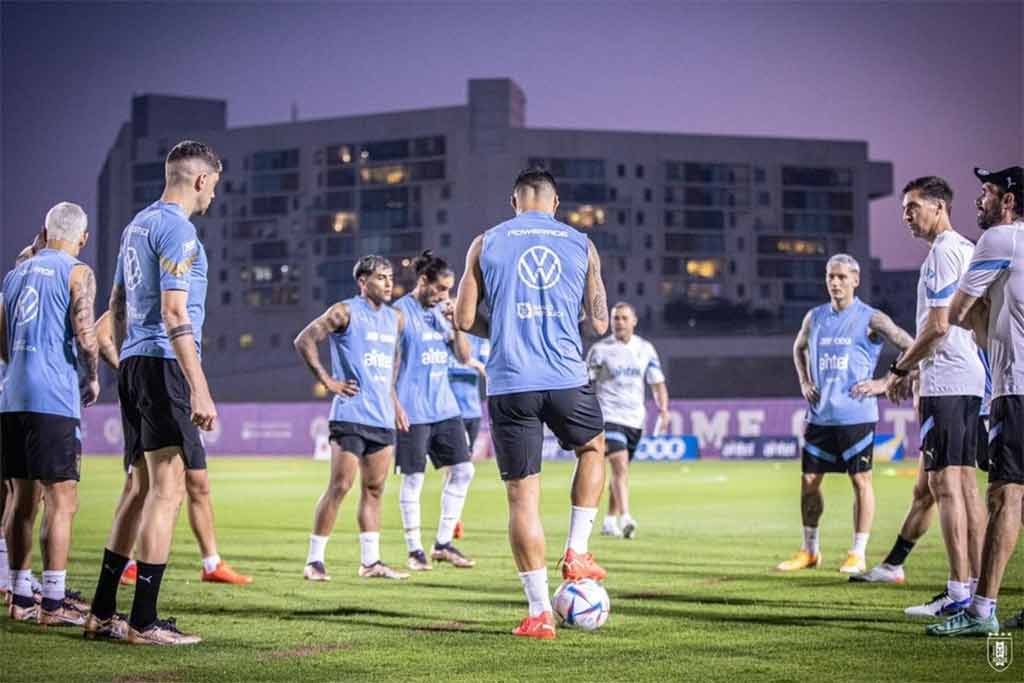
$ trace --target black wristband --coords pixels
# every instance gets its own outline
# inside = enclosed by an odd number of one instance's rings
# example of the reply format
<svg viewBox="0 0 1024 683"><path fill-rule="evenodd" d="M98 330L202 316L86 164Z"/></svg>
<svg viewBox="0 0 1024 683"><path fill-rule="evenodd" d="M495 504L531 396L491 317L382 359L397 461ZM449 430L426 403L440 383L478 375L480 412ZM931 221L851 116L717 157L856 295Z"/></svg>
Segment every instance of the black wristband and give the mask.
<svg viewBox="0 0 1024 683"><path fill-rule="evenodd" d="M888 369L891 373L898 377L905 377L910 374L910 370L900 370L897 366L898 359L893 361L890 365Z"/></svg>

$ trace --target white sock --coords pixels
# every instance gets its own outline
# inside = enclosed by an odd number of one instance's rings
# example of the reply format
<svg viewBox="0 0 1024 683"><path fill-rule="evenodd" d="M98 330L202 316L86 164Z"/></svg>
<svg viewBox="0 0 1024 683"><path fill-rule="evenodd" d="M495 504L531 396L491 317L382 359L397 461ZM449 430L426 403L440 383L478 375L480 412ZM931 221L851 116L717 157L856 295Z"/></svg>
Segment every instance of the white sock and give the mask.
<svg viewBox="0 0 1024 683"><path fill-rule="evenodd" d="M412 552L423 549L421 537L421 505L420 501L422 488L424 483L424 472L403 475L399 501L408 552Z"/></svg>
<svg viewBox="0 0 1024 683"><path fill-rule="evenodd" d="M808 552L813 556L818 555L820 550L819 541L819 527L809 527L805 526L803 529L803 537L804 537L802 549Z"/></svg>
<svg viewBox="0 0 1024 683"><path fill-rule="evenodd" d="M33 593L42 593L42 585L29 569L29 579L32 589Z"/></svg>
<svg viewBox="0 0 1024 683"><path fill-rule="evenodd" d="M866 553L866 549L870 533L854 533L853 541L853 545L850 551L861 557L864 557Z"/></svg>
<svg viewBox="0 0 1024 683"><path fill-rule="evenodd" d="M6 542L4 538L0 535L0 590L8 590L10 585L10 572L8 562L8 558Z"/></svg>
<svg viewBox="0 0 1024 683"><path fill-rule="evenodd" d="M618 527L618 520L616 516L609 514L604 517L603 527L606 529L614 529Z"/></svg>
<svg viewBox="0 0 1024 683"><path fill-rule="evenodd" d="M42 575L42 594L44 599L63 601L65 594L66 570L58 571L43 570Z"/></svg>
<svg viewBox="0 0 1024 683"><path fill-rule="evenodd" d="M549 593L548 574L546 567L540 569L519 573L529 605L529 615L535 617L552 610Z"/></svg>
<svg viewBox="0 0 1024 683"><path fill-rule="evenodd" d="M983 619L991 618L995 613L997 600L978 595L975 595L972 604L967 610L976 617Z"/></svg>
<svg viewBox="0 0 1024 683"><path fill-rule="evenodd" d="M597 514L597 508L587 508L572 505L569 531L566 548L578 553L588 553L588 544L593 524Z"/></svg>
<svg viewBox="0 0 1024 683"><path fill-rule="evenodd" d="M213 573L221 563L221 558L218 553L210 556L202 558L202 562L204 569L207 573ZM321 554L321 562L322 560L322 552Z"/></svg>
<svg viewBox="0 0 1024 683"><path fill-rule="evenodd" d="M469 488L474 476L475 470L474 465L469 461L452 466L442 492L440 517L436 539L437 545L446 545L452 542L455 527L462 514Z"/></svg>
<svg viewBox="0 0 1024 683"><path fill-rule="evenodd" d="M311 533L308 555L306 563L309 564L315 562L323 563L325 556L325 549L329 539L329 536L319 536Z"/></svg>
<svg viewBox="0 0 1024 683"><path fill-rule="evenodd" d="M971 597L970 585L966 582L960 582L952 580L947 580L947 590L949 597L953 600L958 602L966 600Z"/></svg>
<svg viewBox="0 0 1024 683"><path fill-rule="evenodd" d="M361 562L363 566L368 567L380 561L380 557L379 544L380 536L379 532L365 532L359 534Z"/></svg>
<svg viewBox="0 0 1024 683"><path fill-rule="evenodd" d="M976 593L978 582L978 578L969 578L968 582L969 584L970 592L972 596Z"/></svg>
<svg viewBox="0 0 1024 683"><path fill-rule="evenodd" d="M10 583L13 594L23 597L32 598L33 594L31 579L31 570L10 570Z"/></svg>

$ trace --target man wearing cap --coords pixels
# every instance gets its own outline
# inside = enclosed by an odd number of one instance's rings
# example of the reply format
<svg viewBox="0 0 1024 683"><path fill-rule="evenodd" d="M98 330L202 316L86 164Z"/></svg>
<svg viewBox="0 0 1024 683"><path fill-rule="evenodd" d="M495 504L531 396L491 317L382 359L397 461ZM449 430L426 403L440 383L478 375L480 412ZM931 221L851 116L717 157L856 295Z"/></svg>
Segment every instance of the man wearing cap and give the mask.
<svg viewBox="0 0 1024 683"><path fill-rule="evenodd" d="M1024 352L1024 244L1018 245L1024 237L1024 167L1014 166L995 172L975 168L975 174L982 183L982 191L976 203L979 227L984 231L977 245L969 267L950 306L951 323L974 331L979 344L987 348L993 381L990 421L988 502L990 515L985 538L979 582L971 605L943 622L926 627L926 634L938 636L981 636L1001 630L996 615L996 600L1005 568L1017 542L1024 501L1024 365L1014 362Z"/></svg>

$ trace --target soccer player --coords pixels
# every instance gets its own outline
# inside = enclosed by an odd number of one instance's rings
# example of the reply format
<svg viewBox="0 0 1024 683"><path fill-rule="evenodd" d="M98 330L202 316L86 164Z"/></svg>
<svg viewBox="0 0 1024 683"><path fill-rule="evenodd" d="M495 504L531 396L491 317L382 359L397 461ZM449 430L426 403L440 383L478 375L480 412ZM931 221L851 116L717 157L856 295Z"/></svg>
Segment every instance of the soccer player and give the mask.
<svg viewBox="0 0 1024 683"><path fill-rule="evenodd" d="M630 539L635 536L637 524L629 512L629 467L641 437L646 415L644 382L650 386L659 411L657 432L668 423L668 392L658 356L652 344L634 333L638 322L635 310L630 304L619 302L611 310L612 336L602 339L591 347L587 357L589 375L595 387L605 421L604 425L607 455L611 470L608 513L604 519L602 534Z"/></svg>
<svg viewBox="0 0 1024 683"><path fill-rule="evenodd" d="M1006 565L1016 545L1020 532L1024 499L1024 372L1016 361L1024 351L1021 331L1024 326L1024 254L1018 253L1017 246L1024 237L1024 167L1015 166L995 172L975 168L975 174L982 183L982 191L976 203L979 227L984 231L975 249L968 269L950 306L949 316L952 323L975 331L975 335L986 344L992 375L992 400L990 420L988 507L989 513L978 584L970 605L941 623L927 626L926 633L938 636L975 636L1000 631L1000 625L996 617L996 602ZM1022 614L1008 621L1007 628L1021 625Z"/></svg>
<svg viewBox="0 0 1024 683"><path fill-rule="evenodd" d="M294 341L295 347L315 377L334 395L330 415L331 469L328 487L317 502L304 575L310 581L330 581L325 565L325 550L342 501L352 486L358 471L361 483L361 494L357 514L361 562L357 575L368 578L405 579L410 575L392 569L381 561L379 537L381 501L394 449L395 430L409 430L408 419L395 394L395 378L398 370L397 341L404 325L402 313L388 305L392 297L393 275L391 263L381 256L367 255L357 261L352 274L360 289L360 295L335 304L301 331ZM328 338L331 352L331 372L326 371L320 360L318 345Z"/></svg>
<svg viewBox="0 0 1024 683"><path fill-rule="evenodd" d="M486 364L490 355L490 341L473 335L467 335L470 343L470 359L465 363L460 363L453 353L450 357L449 374L449 381L459 407L468 440L469 453L472 458L480 427L482 416L480 389L480 379L486 380ZM462 538L465 531L461 518L456 524L452 537L456 540Z"/></svg>
<svg viewBox="0 0 1024 683"><path fill-rule="evenodd" d="M400 368L396 385L398 400L405 410L410 430L397 433L396 468L402 477L400 506L408 552L407 566L414 571L430 570L421 539L421 495L428 454L435 468L447 468L447 477L442 490L440 521L430 558L462 568L471 568L476 563L452 545L455 526L460 517L475 470L471 460L466 432L458 405L448 379L449 352L462 362L469 361L469 342L465 334L451 325L453 308L449 293L454 282L454 275L446 261L432 255L429 249L413 262L418 281L413 290L396 302L394 308L403 314L404 328L399 340Z"/></svg>
<svg viewBox="0 0 1024 683"><path fill-rule="evenodd" d="M826 472L848 473L855 495L853 512L854 526L853 545L839 571L848 575L865 571L864 558L875 508L871 475L875 424L878 419L876 398L855 395L854 386L872 376L884 341L904 350L912 341L910 335L896 325L888 315L865 304L854 293L860 282L860 266L854 258L846 254L835 254L826 263L826 281L830 302L811 309L806 315L794 343L793 356L802 394L809 405L802 458L801 504L804 538L802 547L792 558L777 565L776 570L787 572L821 566L818 522L823 510L822 482Z"/></svg>
<svg viewBox="0 0 1024 683"><path fill-rule="evenodd" d="M205 214L212 203L222 167L216 153L205 143L188 140L177 143L166 156L165 187L161 198L138 213L123 231L109 306L116 344L120 347L118 389L127 453L137 456L131 467L145 496L140 516L129 506L121 507L108 537L85 634L89 638L124 638L130 643L144 645L184 645L200 643L200 636L181 632L173 619L158 619L157 603L176 521L185 492L186 472L205 462L206 455L199 430L210 431L218 414L202 367L200 355L207 286L208 260L190 216ZM137 540L138 544L138 579L127 629L116 613L117 586Z"/></svg>
<svg viewBox="0 0 1024 683"><path fill-rule="evenodd" d="M933 617L955 613L969 604L978 573L986 514L977 493L975 472L979 421L985 385L985 369L970 331L949 325L949 308L958 284L967 270L975 246L952 228L949 215L954 192L943 178L928 176L912 180L903 188L903 219L915 237L929 242L930 250L921 267L917 295L917 337L891 367L882 385L892 396L898 393L897 384L908 384L910 371L919 366L921 445L919 480L904 528L887 560L862 577L868 581L903 582L902 563L915 541L926 531L933 501L938 504L941 527L950 569L946 589L927 602L904 610L908 616Z"/></svg>
<svg viewBox="0 0 1024 683"><path fill-rule="evenodd" d="M552 640L556 635L548 588L544 536L539 507L543 428L546 424L566 449L575 449L577 460L571 491L572 505L568 541L561 563L564 580L605 579L606 573L588 551L589 538L604 484L604 451L603 416L584 363L579 325L585 311L595 334L604 335L608 326L607 302L596 248L584 234L554 219L558 204L556 180L544 169L531 168L517 175L510 200L516 217L490 229L471 243L456 303L456 324L464 331L491 339L492 352L488 365L488 410L501 480L505 480L509 511L509 540L529 605L529 614L512 633L521 636ZM483 302L491 313L489 321L478 309Z"/></svg>
<svg viewBox="0 0 1024 683"><path fill-rule="evenodd" d="M91 269L77 258L88 239L86 213L77 205L61 201L46 214L46 246L9 272L3 282L3 305L0 309L0 356L7 365L0 401L3 474L13 482L11 508L6 534L12 598L8 613L14 620L35 620L44 625L82 625L86 615L66 597L65 584L73 518L77 510L81 449L79 427L82 405L91 405L99 395L98 352L94 331L95 278ZM37 508L37 482L41 484L46 507L41 604L36 606L30 579L32 528Z"/></svg>
<svg viewBox="0 0 1024 683"><path fill-rule="evenodd" d="M205 458L196 458L188 464L185 475L188 504L188 515L191 528L198 543L202 560L201 581L207 582L246 585L252 583L252 578L238 573L227 563L220 558L217 547L209 480ZM145 495L141 482L133 482L132 464L139 459L140 454L125 450L124 461L126 476L125 485L115 510L115 518L119 517L126 508L137 518L141 513ZM96 334L101 357L115 373L119 366L119 350L114 339L113 324L109 310L96 321ZM137 563L130 561L121 577L121 585L133 585L137 580Z"/></svg>

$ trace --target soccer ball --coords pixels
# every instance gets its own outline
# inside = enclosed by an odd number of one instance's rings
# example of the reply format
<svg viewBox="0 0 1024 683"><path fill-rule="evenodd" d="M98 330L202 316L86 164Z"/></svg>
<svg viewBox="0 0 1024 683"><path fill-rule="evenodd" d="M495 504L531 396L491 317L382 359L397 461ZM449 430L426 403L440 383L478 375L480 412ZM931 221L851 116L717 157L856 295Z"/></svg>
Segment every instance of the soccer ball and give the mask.
<svg viewBox="0 0 1024 683"><path fill-rule="evenodd" d="M601 584L588 578L577 582L566 581L562 583L555 592L553 600L553 608L563 626L592 631L601 627L609 617L610 601L607 593Z"/></svg>

